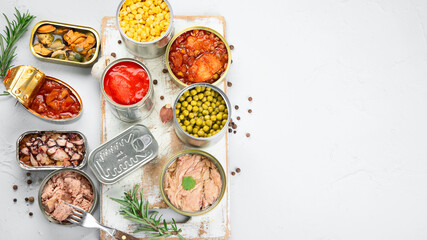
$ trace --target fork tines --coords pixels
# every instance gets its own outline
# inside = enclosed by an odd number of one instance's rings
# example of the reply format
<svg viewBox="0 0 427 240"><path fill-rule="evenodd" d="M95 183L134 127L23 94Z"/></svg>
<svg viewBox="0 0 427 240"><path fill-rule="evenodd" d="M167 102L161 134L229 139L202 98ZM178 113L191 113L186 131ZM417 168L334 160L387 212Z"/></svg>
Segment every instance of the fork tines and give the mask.
<svg viewBox="0 0 427 240"><path fill-rule="evenodd" d="M67 220L72 223L77 224L81 224L81 222L83 218L87 212L84 210L78 207L73 205L66 202L64 203L66 204L73 208L72 214L71 214ZM79 211L76 211L77 210Z"/></svg>

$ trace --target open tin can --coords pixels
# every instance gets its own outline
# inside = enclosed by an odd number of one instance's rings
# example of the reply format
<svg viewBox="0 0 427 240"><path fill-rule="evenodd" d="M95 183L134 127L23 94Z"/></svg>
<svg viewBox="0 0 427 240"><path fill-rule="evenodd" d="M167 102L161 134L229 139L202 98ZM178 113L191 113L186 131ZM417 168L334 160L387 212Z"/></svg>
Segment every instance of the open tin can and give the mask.
<svg viewBox="0 0 427 240"><path fill-rule="evenodd" d="M69 171L75 172L81 175L85 178L87 179L90 184L93 191L93 202L88 212L91 213L94 211L98 201L98 193L96 189L95 185L91 178L84 172L82 170L74 169L70 169L66 168L68 169L60 169L52 172L45 177L41 183L38 194L38 199L39 207L41 211L48 221L61 225L71 225L72 223L65 221L62 222L55 219L49 215L48 214L45 209L42 202L42 197L43 191L48 181L54 176L62 172Z"/></svg>
<svg viewBox="0 0 427 240"><path fill-rule="evenodd" d="M168 28L165 33L158 38L153 41L149 42L139 42L132 39L127 36L121 27L119 21L119 13L122 7L126 0L122 0L118 6L116 14L116 24L125 45L128 51L132 54L139 57L146 58L155 58L160 56L164 54L167 46L170 40L172 39L174 31L174 27L173 20L174 20L173 13L171 5L168 0L163 0L167 5L169 9L170 13L170 22Z"/></svg>
<svg viewBox="0 0 427 240"><path fill-rule="evenodd" d="M190 85L183 89L181 91L177 96L173 106L173 124L175 131L177 135L184 143L189 144L193 146L200 147L205 147L213 144L217 142L226 134L229 122L231 121L232 107L230 102L228 98L224 92L216 86L206 83L196 83L191 85ZM227 120L222 129L216 134L212 136L208 137L196 137L183 130L180 125L178 121L176 112L177 104L180 98L185 92L197 87L197 86L210 87L214 91L218 93L224 100L228 111L228 115Z"/></svg>
<svg viewBox="0 0 427 240"><path fill-rule="evenodd" d="M16 143L16 155L17 161L19 165L22 169L30 171L51 170L55 170L67 168L78 169L82 169L86 165L87 161L88 150L87 145L87 140L85 135L78 131L56 131L53 130L49 131L28 131L21 134ZM31 166L26 164L22 161L20 159L21 146L27 145L22 142L27 136L36 135L44 135L44 134L48 135L49 134L60 134L61 136L65 134L72 134L77 136L83 140L84 153L83 157L80 161L80 165L73 167L59 166L55 165L49 166ZM39 137L35 140L40 140L41 138ZM58 148L55 144L54 148ZM37 146L38 149L41 146ZM72 156L69 157L72 158Z"/></svg>
<svg viewBox="0 0 427 240"><path fill-rule="evenodd" d="M71 121L78 118L81 114L83 109L83 104L81 99L78 93L70 86L64 82L60 80L46 75L42 72L36 68L28 65L22 65L9 69L8 73L3 81L7 91L24 106L26 110L27 110L34 115L44 120L59 123L63 123ZM76 115L72 117L54 119L56 118L50 118L39 113L30 108L30 106L37 94L40 89L47 80L55 82L68 88L73 95L80 106L80 108Z"/></svg>
<svg viewBox="0 0 427 240"><path fill-rule="evenodd" d="M187 149L189 150L184 150L177 153L169 159L163 168L160 177L160 184L159 184L162 196L167 205L175 211L181 214L188 216L199 216L207 213L215 208L219 204L223 197L225 193L227 185L227 181L225 172L220 162L212 155L204 151L199 150L195 149ZM206 209L195 212L190 212L182 210L173 205L167 196L165 192L164 185L165 175L171 165L180 157L187 154L197 154L202 155L206 157L218 168L220 176L222 181L222 186L218 198L208 207Z"/></svg>
<svg viewBox="0 0 427 240"><path fill-rule="evenodd" d="M155 158L158 153L158 144L151 132L144 126L140 124L136 124L101 145L91 152L88 159L88 164L92 171L100 182L106 184L113 184L132 172Z"/></svg>
<svg viewBox="0 0 427 240"><path fill-rule="evenodd" d="M138 120L146 118L153 111L154 107L154 92L153 81L150 73L148 69L144 64L137 60L130 58L122 58L114 61L108 65L105 69L103 73L100 87L103 95L107 101L109 107L114 115L121 120L127 122L134 122ZM105 78L108 73L110 69L120 62L132 62L137 64L142 67L147 74L149 82L149 87L148 91L144 97L140 101L136 103L131 105L127 105L119 104L109 97L105 90Z"/></svg>
<svg viewBox="0 0 427 240"><path fill-rule="evenodd" d="M98 32L94 29L90 27L70 24L51 21L40 21L33 27L30 40L29 47L33 55L38 59L42 61L62 64L67 65L82 67L89 67L93 65L98 57L100 50L101 43L100 38ZM35 52L34 46L37 40L36 34L39 27L44 25L51 25L57 28L68 29L79 32L93 35L96 41L95 47L92 47L96 50L94 51L92 57L88 60L83 62L79 61L72 61L72 60L56 58L47 56L42 56ZM59 34L53 33L55 36L55 40L61 38ZM64 31L61 35L65 34Z"/></svg>

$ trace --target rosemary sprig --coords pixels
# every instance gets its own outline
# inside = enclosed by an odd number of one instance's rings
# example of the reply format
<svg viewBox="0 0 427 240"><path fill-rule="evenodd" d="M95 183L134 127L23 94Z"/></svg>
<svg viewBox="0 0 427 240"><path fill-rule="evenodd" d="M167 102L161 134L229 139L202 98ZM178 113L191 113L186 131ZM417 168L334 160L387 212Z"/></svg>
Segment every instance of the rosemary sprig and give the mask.
<svg viewBox="0 0 427 240"><path fill-rule="evenodd" d="M174 236L178 237L183 240L186 239L179 233L183 230L177 228L175 220L173 218L173 223L166 224L166 220L162 220L162 215L158 216L158 212L154 211L150 213L148 208L149 202L144 200L143 195L143 190L141 187L140 196L139 200L137 197L138 190L140 187L139 185L135 185L134 190L124 193L123 199L110 198L123 206L119 207L121 208L120 214L126 217L123 217L136 223L140 224L134 232L135 233L143 231L146 232L148 238L153 239L168 238L166 237Z"/></svg>
<svg viewBox="0 0 427 240"><path fill-rule="evenodd" d="M28 26L35 17L28 12L21 14L18 9L15 8L15 15L14 13L15 18L13 21L9 21L8 17L3 13L4 18L5 17L7 24L4 31L4 34L0 34L0 78L2 79L6 76L7 70L14 66L12 64L12 60L16 57L15 51L17 47L15 45L17 42L26 31ZM3 92L0 96L7 95L7 92Z"/></svg>

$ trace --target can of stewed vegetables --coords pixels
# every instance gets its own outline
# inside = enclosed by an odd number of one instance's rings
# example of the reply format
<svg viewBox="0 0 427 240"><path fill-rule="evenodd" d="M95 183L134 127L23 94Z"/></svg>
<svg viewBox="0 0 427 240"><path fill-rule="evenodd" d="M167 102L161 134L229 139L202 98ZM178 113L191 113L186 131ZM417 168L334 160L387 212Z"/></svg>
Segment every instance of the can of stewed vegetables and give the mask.
<svg viewBox="0 0 427 240"><path fill-rule="evenodd" d="M146 118L152 111L154 107L154 89L151 75L146 66L139 61L131 58L122 58L112 62L107 66L102 75L101 88L102 93L106 100L113 114L122 121L131 122Z"/></svg>
<svg viewBox="0 0 427 240"><path fill-rule="evenodd" d="M148 58L155 58L163 55L169 42L172 38L174 33L173 17L173 13L171 5L167 0L155 1L137 1L131 2L124 0L122 0L118 6L116 14L116 24L127 50L132 54L139 57Z"/></svg>
<svg viewBox="0 0 427 240"><path fill-rule="evenodd" d="M206 83L196 83L184 88L178 95L173 106L173 124L176 134L184 143L199 147L204 147L217 142L226 134L228 126L231 120L231 105L227 96L221 89L213 85Z"/></svg>

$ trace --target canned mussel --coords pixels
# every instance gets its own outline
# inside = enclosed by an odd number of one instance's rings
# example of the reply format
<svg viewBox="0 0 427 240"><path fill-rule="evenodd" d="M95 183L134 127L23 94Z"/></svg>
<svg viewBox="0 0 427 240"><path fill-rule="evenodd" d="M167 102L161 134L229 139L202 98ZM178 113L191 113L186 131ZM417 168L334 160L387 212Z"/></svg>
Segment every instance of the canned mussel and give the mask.
<svg viewBox="0 0 427 240"><path fill-rule="evenodd" d="M155 58L163 55L170 40L172 39L174 31L173 20L173 13L170 3L166 0L145 1L141 0L130 1L122 0L117 8L116 19L117 27L128 51L134 55L145 58Z"/></svg>
<svg viewBox="0 0 427 240"><path fill-rule="evenodd" d="M87 144L86 137L81 133L77 131L55 131L28 131L22 134L18 139L16 143L16 152L17 160L21 168L25 170L53 170L65 168L69 168L82 169L86 164L87 160L86 156L87 152Z"/></svg>
<svg viewBox="0 0 427 240"><path fill-rule="evenodd" d="M115 116L121 120L127 122L133 122L147 117L151 113L154 108L154 92L153 81L150 73L144 64L137 60L129 58L124 58L111 62L106 68L102 76L101 86L101 90L108 103L108 105Z"/></svg>
<svg viewBox="0 0 427 240"><path fill-rule="evenodd" d="M38 194L38 201L40 209L44 216L51 222L62 225L68 225L72 224L66 220L72 213L72 207L68 206L66 203L74 205L81 208L90 213L94 212L98 199L98 193L95 187L94 183L88 175L82 171L77 169L62 169L51 172L46 177L42 182Z"/></svg>
<svg viewBox="0 0 427 240"><path fill-rule="evenodd" d="M174 125L175 132L182 141L188 144L199 147L207 146L220 140L225 134L231 118L231 105L225 93L217 87L207 83L197 83L184 88L178 95L175 101L173 109Z"/></svg>
<svg viewBox="0 0 427 240"><path fill-rule="evenodd" d="M81 115L83 107L82 100L76 91L70 86L61 80L48 76L39 70L31 66L25 65L20 66L9 69L7 74L3 82L8 92L15 98L30 112L34 115L42 119L54 122L67 122L76 119Z"/></svg>
<svg viewBox="0 0 427 240"><path fill-rule="evenodd" d="M94 63L98 56L100 49L100 38L98 33L93 28L69 24L50 21L41 21L33 27L30 43L30 49L35 57L43 61L83 67L89 67Z"/></svg>

